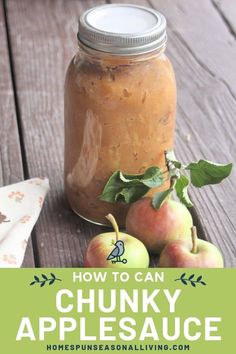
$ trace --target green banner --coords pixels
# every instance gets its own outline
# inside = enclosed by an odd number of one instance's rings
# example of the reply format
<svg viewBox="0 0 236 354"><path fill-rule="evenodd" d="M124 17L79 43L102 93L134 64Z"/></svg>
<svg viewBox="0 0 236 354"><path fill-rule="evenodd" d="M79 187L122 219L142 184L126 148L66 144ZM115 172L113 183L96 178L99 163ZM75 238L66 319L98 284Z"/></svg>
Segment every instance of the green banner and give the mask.
<svg viewBox="0 0 236 354"><path fill-rule="evenodd" d="M193 354L235 354L234 341L235 336L236 298L235 276L236 269L129 269L123 270L105 269L58 269L40 269L0 270L1 287L0 304L0 337L2 354L33 354L65 352L90 353L110 352L114 353L141 352L149 353L173 351L177 353L186 352Z"/></svg>

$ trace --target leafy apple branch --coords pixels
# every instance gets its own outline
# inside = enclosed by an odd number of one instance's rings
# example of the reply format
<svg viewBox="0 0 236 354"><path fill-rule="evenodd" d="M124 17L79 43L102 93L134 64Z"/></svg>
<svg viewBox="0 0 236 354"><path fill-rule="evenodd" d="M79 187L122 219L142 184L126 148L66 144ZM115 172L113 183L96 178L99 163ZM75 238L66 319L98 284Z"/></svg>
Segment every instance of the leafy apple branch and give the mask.
<svg viewBox="0 0 236 354"><path fill-rule="evenodd" d="M42 287L47 283L49 284L47 285L51 285L56 281L62 281L62 280L56 277L54 273L50 273L50 275L51 277L46 276L48 275L42 274L41 275L42 277L41 281L39 277L35 275L34 278L34 282L33 280L30 284L30 286L37 284L39 284L41 288Z"/></svg>
<svg viewBox="0 0 236 354"><path fill-rule="evenodd" d="M185 285L187 285L189 283L194 287L196 287L196 284L201 284L205 286L207 285L202 279L202 275L198 276L196 280L194 280L195 274L191 274L187 279L186 277L186 273L183 273L180 277L180 278L174 280L176 281L180 281Z"/></svg>
<svg viewBox="0 0 236 354"><path fill-rule="evenodd" d="M101 200L112 203L117 202L122 202L127 204L132 203L143 197L150 189L159 187L169 180L170 184L169 188L165 191L154 194L152 201L152 204L155 209L159 209L168 198L175 191L180 201L187 207L192 207L193 205L188 194L188 187L191 185L197 188L212 184L217 184L230 175L233 166L232 163L226 164L221 164L205 160L201 160L185 165L176 159L173 151L165 151L165 157L166 169L161 169L157 166L151 166L142 174L127 174L120 171L115 171L108 180L100 197Z"/></svg>

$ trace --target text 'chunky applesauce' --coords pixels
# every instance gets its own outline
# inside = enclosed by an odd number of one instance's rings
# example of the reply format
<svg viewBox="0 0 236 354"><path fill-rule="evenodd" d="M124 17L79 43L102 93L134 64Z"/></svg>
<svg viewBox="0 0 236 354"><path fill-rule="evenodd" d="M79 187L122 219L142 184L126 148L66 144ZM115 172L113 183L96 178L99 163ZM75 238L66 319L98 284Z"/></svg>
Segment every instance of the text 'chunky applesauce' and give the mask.
<svg viewBox="0 0 236 354"><path fill-rule="evenodd" d="M180 300L182 289L176 289L172 291L166 289L156 289L151 291L148 289L132 289L131 293L121 288L108 291L101 289L78 289L75 293L68 289L61 289L56 293L55 304L57 311L62 315L58 318L48 317L39 317L37 325L28 317L22 317L16 336L16 341L26 340L31 341L38 339L41 341L47 340L51 333L56 333L56 338L62 341L67 340L71 333L76 332L78 340L91 343L98 340L107 342L119 339L127 342L136 340L142 342L151 339L155 341L165 340L171 342L179 339L182 334L186 340L192 342L197 341L202 337L207 341L221 341L218 328L221 323L221 318L208 316L199 318L194 316L187 317L183 316L175 316L176 309ZM118 319L115 313L116 309L122 317ZM98 330L98 334L94 334L94 329ZM89 311L89 315L85 316L86 311ZM140 317L140 312L146 317ZM134 317L135 313L139 315ZM164 312L164 316L160 315ZM72 317L68 316L70 313Z"/></svg>
<svg viewBox="0 0 236 354"><path fill-rule="evenodd" d="M173 148L176 107L176 87L175 78L171 63L164 53L166 45L166 21L163 15L154 10L140 6L115 4L101 6L89 10L80 17L78 38L79 50L72 60L68 68L65 83L65 188L68 200L73 210L78 214L88 220L96 223L108 224L104 216L111 212L116 218L119 224L123 226L128 207L121 203L108 203L100 200L99 198L108 179L114 171L121 170L130 173L141 173L149 167L154 165L165 167L164 151ZM154 194L156 190L151 190L150 195Z"/></svg>

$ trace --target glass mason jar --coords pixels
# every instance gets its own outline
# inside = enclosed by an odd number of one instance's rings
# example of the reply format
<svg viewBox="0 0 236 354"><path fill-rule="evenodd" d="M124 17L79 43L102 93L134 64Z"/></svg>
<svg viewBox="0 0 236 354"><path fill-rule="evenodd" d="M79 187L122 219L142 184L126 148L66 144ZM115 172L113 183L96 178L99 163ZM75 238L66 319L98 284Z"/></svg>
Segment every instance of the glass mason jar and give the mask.
<svg viewBox="0 0 236 354"><path fill-rule="evenodd" d="M91 9L84 13L80 19L78 36L79 50L72 60L68 68L65 83L65 189L67 197L72 209L79 215L85 219L97 224L107 224L105 216L109 213L113 214L120 225L124 225L127 208L126 204L102 202L99 198L107 181L113 172L120 170L125 173L143 173L148 167L156 165L163 168L165 164L164 151L173 148L176 108L176 87L175 78L171 63L164 53L166 45L166 20L158 11L139 6L118 4L120 5L104 5ZM157 191L151 190L150 195Z"/></svg>

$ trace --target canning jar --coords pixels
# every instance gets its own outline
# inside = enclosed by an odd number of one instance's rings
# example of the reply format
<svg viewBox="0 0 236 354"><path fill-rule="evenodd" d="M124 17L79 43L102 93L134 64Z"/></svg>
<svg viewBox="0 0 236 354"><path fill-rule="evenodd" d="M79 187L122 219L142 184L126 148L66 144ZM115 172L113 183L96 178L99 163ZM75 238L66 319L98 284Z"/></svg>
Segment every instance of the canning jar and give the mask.
<svg viewBox="0 0 236 354"><path fill-rule="evenodd" d="M156 11L145 7L130 5L115 4L100 6L89 10L82 15L79 22L78 42L79 48L68 67L65 83L65 189L67 197L72 209L80 216L94 223L107 224L105 217L108 213L112 213L123 226L127 209L127 205L120 203L110 203L102 201L99 198L108 179L115 170L120 170L125 173L141 173L151 166L164 167L164 151L173 148L176 108L176 86L174 73L171 63L165 54L166 42L166 21L163 15Z"/></svg>

